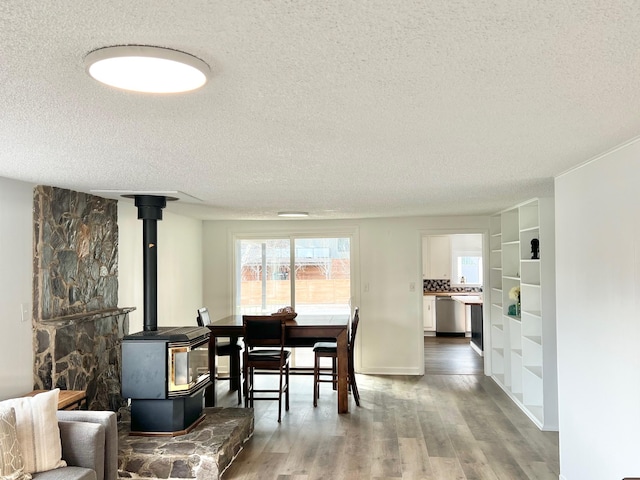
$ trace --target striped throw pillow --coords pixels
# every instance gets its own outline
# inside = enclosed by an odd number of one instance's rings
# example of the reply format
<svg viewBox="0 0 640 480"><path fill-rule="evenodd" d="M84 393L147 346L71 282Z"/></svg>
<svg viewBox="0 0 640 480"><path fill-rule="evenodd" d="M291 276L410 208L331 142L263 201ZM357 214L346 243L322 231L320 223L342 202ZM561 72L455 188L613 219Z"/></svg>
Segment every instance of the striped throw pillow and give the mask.
<svg viewBox="0 0 640 480"><path fill-rule="evenodd" d="M66 466L66 462L62 458L62 451L60 435L56 413L58 404L59 388L30 397L16 398L0 402L0 407L13 407L15 411L17 436L24 462L25 472L32 473L46 471Z"/></svg>
<svg viewBox="0 0 640 480"><path fill-rule="evenodd" d="M29 480L32 478L30 474L24 473L24 468L20 446L17 438L15 409L12 407L2 407L0 410L0 478L8 480Z"/></svg>

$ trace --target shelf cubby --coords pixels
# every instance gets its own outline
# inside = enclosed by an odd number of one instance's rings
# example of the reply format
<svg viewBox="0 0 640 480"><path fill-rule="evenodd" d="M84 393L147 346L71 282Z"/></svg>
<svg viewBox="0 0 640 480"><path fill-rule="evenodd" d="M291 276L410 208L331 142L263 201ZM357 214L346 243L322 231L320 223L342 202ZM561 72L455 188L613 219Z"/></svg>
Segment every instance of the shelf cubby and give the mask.
<svg viewBox="0 0 640 480"><path fill-rule="evenodd" d="M524 231L536 228L538 228L540 224L539 219L539 210L537 202L532 202L525 205L520 206L518 210L519 224L520 231Z"/></svg>
<svg viewBox="0 0 640 480"><path fill-rule="evenodd" d="M520 265L520 273L521 283L525 284L536 285L540 286L540 265L539 260L521 260Z"/></svg>
<svg viewBox="0 0 640 480"><path fill-rule="evenodd" d="M492 348L491 356L492 374L497 377L500 381L504 383L504 350L500 348L496 348Z"/></svg>
<svg viewBox="0 0 640 480"><path fill-rule="evenodd" d="M513 209L502 213L501 218L501 223L502 245L508 244L512 242L519 241L519 213L517 209Z"/></svg>
<svg viewBox="0 0 640 480"><path fill-rule="evenodd" d="M500 268L492 268L490 271L490 283L491 287L497 289L501 289L502 285L502 269Z"/></svg>
<svg viewBox="0 0 640 480"><path fill-rule="evenodd" d="M540 285L525 284L521 284L521 306L523 312L541 312L541 289Z"/></svg>
<svg viewBox="0 0 640 480"><path fill-rule="evenodd" d="M511 380L512 378L511 387L511 394L519 394L523 393L523 385L522 381L523 379L521 371L522 371L522 357L521 353L517 350L511 350Z"/></svg>
<svg viewBox="0 0 640 480"><path fill-rule="evenodd" d="M520 231L520 260L532 260L533 255L531 241L535 238L539 240L540 235L538 227L527 230ZM538 246L538 258L539 256L539 244Z"/></svg>
<svg viewBox="0 0 640 480"><path fill-rule="evenodd" d="M504 344L504 332L503 325L498 324L494 324L492 327L492 346L495 348L503 348Z"/></svg>

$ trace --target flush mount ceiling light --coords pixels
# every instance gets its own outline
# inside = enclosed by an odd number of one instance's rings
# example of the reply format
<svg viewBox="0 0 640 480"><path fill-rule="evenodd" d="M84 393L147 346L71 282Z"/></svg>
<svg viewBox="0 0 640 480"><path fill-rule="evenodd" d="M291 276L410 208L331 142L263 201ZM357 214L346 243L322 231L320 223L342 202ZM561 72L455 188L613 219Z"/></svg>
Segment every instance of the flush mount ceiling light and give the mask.
<svg viewBox="0 0 640 480"><path fill-rule="evenodd" d="M201 87L206 83L210 72L209 66L203 61L189 54L175 50L150 46L129 45L108 47L92 51L85 57L84 61L87 72L91 77L107 85L131 91L151 93L177 93L191 91Z"/></svg>
<svg viewBox="0 0 640 480"><path fill-rule="evenodd" d="M278 212L277 216L282 217L293 218L308 217L308 212L288 211L284 211L282 212Z"/></svg>

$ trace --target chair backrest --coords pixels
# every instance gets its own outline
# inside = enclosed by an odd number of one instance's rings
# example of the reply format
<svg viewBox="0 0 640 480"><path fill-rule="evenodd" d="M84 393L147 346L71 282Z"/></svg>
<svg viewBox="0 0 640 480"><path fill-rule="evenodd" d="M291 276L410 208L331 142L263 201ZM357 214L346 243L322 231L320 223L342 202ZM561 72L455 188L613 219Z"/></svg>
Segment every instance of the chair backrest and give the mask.
<svg viewBox="0 0 640 480"><path fill-rule="evenodd" d="M207 308L206 307L202 307L198 309L197 322L198 326L202 327L207 326L211 324L210 316Z"/></svg>
<svg viewBox="0 0 640 480"><path fill-rule="evenodd" d="M355 307L353 320L352 320L351 324L351 328L349 342L349 347L352 351L355 340L359 322L359 307Z"/></svg>
<svg viewBox="0 0 640 480"><path fill-rule="evenodd" d="M359 322L359 307L356 307L354 311L354 315L351 322L351 326L348 346L349 368L352 375L354 374L354 354L356 333L357 333Z"/></svg>
<svg viewBox="0 0 640 480"><path fill-rule="evenodd" d="M285 319L280 316L264 315L243 315L244 339L246 346L250 348L262 346L275 346L284 347L285 337Z"/></svg>

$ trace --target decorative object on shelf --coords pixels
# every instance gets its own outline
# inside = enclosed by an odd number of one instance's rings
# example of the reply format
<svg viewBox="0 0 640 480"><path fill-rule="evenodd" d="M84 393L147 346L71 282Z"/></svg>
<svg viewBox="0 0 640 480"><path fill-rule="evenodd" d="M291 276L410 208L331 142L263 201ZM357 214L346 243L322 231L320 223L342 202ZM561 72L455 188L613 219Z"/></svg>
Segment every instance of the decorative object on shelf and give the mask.
<svg viewBox="0 0 640 480"><path fill-rule="evenodd" d="M531 240L531 252L532 254L531 259L539 259L539 241L536 237Z"/></svg>
<svg viewBox="0 0 640 480"><path fill-rule="evenodd" d="M511 288L509 292L509 296L512 300L516 300L517 302L515 305L515 311L514 315L517 316L521 315L520 314L520 310L521 304L520 296L521 292L520 291L520 287L519 285ZM511 316L511 309L509 309L509 313Z"/></svg>

